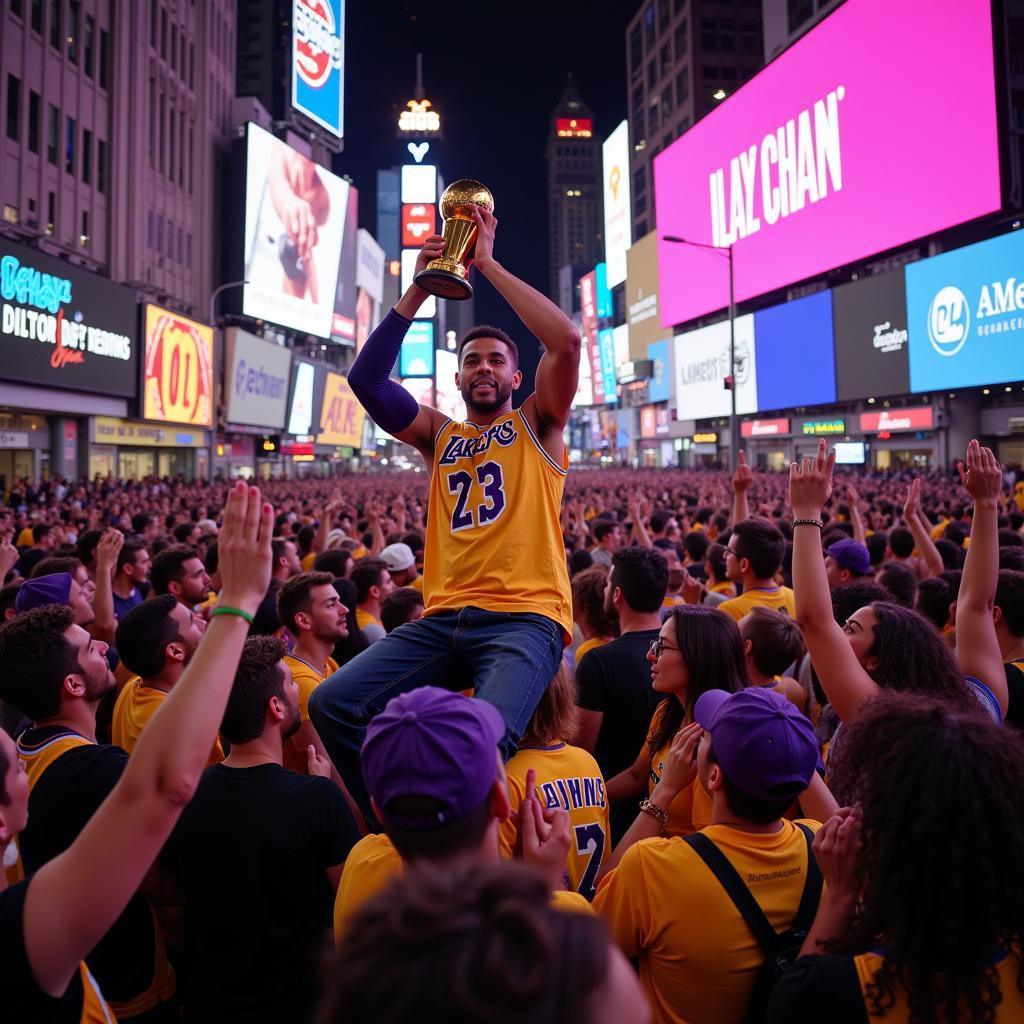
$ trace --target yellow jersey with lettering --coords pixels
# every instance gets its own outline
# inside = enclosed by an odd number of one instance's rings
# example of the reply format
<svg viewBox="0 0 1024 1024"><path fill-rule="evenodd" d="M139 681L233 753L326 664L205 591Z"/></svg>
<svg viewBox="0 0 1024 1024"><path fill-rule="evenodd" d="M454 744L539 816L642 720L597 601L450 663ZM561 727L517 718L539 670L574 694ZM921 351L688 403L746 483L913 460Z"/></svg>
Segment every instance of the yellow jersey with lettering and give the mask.
<svg viewBox="0 0 1024 1024"><path fill-rule="evenodd" d="M789 587L778 585L767 588L750 588L738 596L724 602L718 606L718 610L727 613L738 622L743 618L756 606L761 606L788 614L792 618L796 618L794 593Z"/></svg>
<svg viewBox="0 0 1024 1024"><path fill-rule="evenodd" d="M322 675L316 668L293 653L285 655L284 660L291 670L294 681L298 689L298 705L301 722L308 721L308 700L314 689L326 678L338 670L338 666L334 658L328 658L325 664L325 670ZM300 774L308 774L308 762L306 754L297 750L290 740L284 743L283 764L285 768Z"/></svg>
<svg viewBox="0 0 1024 1024"><path fill-rule="evenodd" d="M559 518L568 460L564 453L560 466L544 449L521 410L513 410L484 428L471 422L446 421L435 438L424 560L425 615L472 606L491 611L540 614L560 624L567 645L572 635L572 603L564 543Z"/></svg>
<svg viewBox="0 0 1024 1024"><path fill-rule="evenodd" d="M679 792L667 809L669 815L665 830L670 836L682 836L698 831L712 823L712 799L696 777L689 787ZM664 771L665 762L674 736L670 737L656 751L651 751L651 742L665 712L668 701L662 701L655 710L642 753L650 766L648 778L648 798L652 795Z"/></svg>
<svg viewBox="0 0 1024 1024"><path fill-rule="evenodd" d="M570 888L589 899L593 897L598 872L610 849L609 811L604 779L596 760L584 749L559 742L545 747L521 747L506 765L511 814L499 829L499 845L502 856L513 858L517 835L517 818L525 796L527 772L532 768L536 774L536 794L543 808L561 807L570 813L570 841L566 868Z"/></svg>
<svg viewBox="0 0 1024 1024"><path fill-rule="evenodd" d="M123 687L115 703L111 726L111 742L131 754L143 730L167 697L167 692L151 687L144 686L139 676L133 676ZM208 767L221 762L225 755L219 739L216 739L207 760Z"/></svg>

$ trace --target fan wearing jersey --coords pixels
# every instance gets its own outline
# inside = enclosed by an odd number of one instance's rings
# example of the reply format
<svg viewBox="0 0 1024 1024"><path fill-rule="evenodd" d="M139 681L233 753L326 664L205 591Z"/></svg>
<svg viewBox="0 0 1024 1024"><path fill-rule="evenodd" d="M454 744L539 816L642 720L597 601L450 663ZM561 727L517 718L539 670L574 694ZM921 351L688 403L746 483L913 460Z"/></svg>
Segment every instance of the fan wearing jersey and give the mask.
<svg viewBox="0 0 1024 1024"><path fill-rule="evenodd" d="M389 377L406 332L428 294L413 284L367 341L348 376L355 395L378 425L419 450L431 472L424 564L425 615L386 636L326 680L310 697L309 712L330 756L364 810L368 805L358 752L367 725L392 697L428 683L458 690L471 688L500 711L506 727L501 749L506 758L514 752L545 687L554 675L572 631L572 603L559 515L568 462L562 435L577 386L581 339L570 321L551 301L507 271L493 256L496 218L473 207L478 233L474 266L501 293L545 349L536 372L536 390L515 410L511 398L522 382L516 343L500 328L473 327L459 342L457 383L467 407L467 420L457 423L434 408L419 405ZM418 256L417 271L442 252L443 239L431 235Z"/></svg>

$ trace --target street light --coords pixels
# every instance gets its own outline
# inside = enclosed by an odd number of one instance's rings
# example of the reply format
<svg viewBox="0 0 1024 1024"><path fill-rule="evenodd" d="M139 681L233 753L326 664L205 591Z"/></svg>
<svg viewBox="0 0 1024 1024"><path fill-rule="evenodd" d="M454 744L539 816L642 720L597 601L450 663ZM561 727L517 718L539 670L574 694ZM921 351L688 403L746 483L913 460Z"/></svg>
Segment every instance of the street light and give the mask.
<svg viewBox="0 0 1024 1024"><path fill-rule="evenodd" d="M222 284L212 291L208 305L208 322L211 326L215 338L217 328L216 317L216 301L220 294L228 290L245 286L249 284L249 280L239 280ZM212 401L214 411L212 424L210 433L211 443L209 451L208 470L207 469L208 480L212 483L215 478L215 463L217 424L217 401ZM216 385L218 374L214 372L214 387ZM220 360L223 366L223 353Z"/></svg>
<svg viewBox="0 0 1024 1024"><path fill-rule="evenodd" d="M730 442L730 462L734 471L738 463L739 439L739 427L736 406L736 391L737 383L735 365L735 319L736 315L734 285L733 260L733 245L719 246L691 241L676 235L663 235L662 240L671 243L685 245L700 249L726 255L728 265L730 342L729 346L731 387L730 392L731 403L730 408L729 436Z"/></svg>
<svg viewBox="0 0 1024 1024"><path fill-rule="evenodd" d="M209 300L209 314L208 321L213 328L216 329L215 314L216 299L222 292L247 285L251 282L247 280L237 280L239 281L228 282L221 285L214 289Z"/></svg>

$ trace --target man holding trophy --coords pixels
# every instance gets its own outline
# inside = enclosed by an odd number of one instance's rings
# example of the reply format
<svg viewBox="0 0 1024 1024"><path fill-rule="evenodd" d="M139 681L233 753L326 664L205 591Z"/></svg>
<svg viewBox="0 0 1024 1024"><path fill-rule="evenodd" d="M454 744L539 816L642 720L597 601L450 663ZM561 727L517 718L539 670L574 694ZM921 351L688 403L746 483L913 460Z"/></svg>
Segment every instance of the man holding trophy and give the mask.
<svg viewBox="0 0 1024 1024"><path fill-rule="evenodd" d="M308 711L326 748L357 800L369 810L358 757L366 725L393 696L427 684L458 690L471 688L500 711L506 724L503 753L511 756L540 698L557 669L572 628L571 596L559 514L568 461L562 436L577 387L581 339L571 322L551 301L503 267L492 255L497 222L491 195L481 184L467 179L453 183L440 199L445 235L429 237L422 246L413 283L366 342L347 379L374 422L421 452L431 473L424 562L425 617L398 628L327 679L311 694ZM457 423L435 409L420 405L390 376L409 325L429 293L461 299L472 294L467 271L472 264L505 298L545 349L536 373L536 390L515 410L511 394L521 386L517 345L499 328L476 326L459 341L457 384L466 403L467 421Z"/></svg>

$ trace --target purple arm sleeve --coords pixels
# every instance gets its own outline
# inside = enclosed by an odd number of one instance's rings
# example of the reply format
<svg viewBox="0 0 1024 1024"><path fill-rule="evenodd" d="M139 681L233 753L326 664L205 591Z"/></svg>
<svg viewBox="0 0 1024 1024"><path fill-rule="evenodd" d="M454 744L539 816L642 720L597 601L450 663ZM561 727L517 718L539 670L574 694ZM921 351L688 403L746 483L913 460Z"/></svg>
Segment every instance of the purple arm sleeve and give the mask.
<svg viewBox="0 0 1024 1024"><path fill-rule="evenodd" d="M347 379L358 400L377 425L389 433L395 434L409 427L418 414L419 406L413 397L390 376L400 352L401 344L411 323L392 309L370 335L350 371Z"/></svg>

